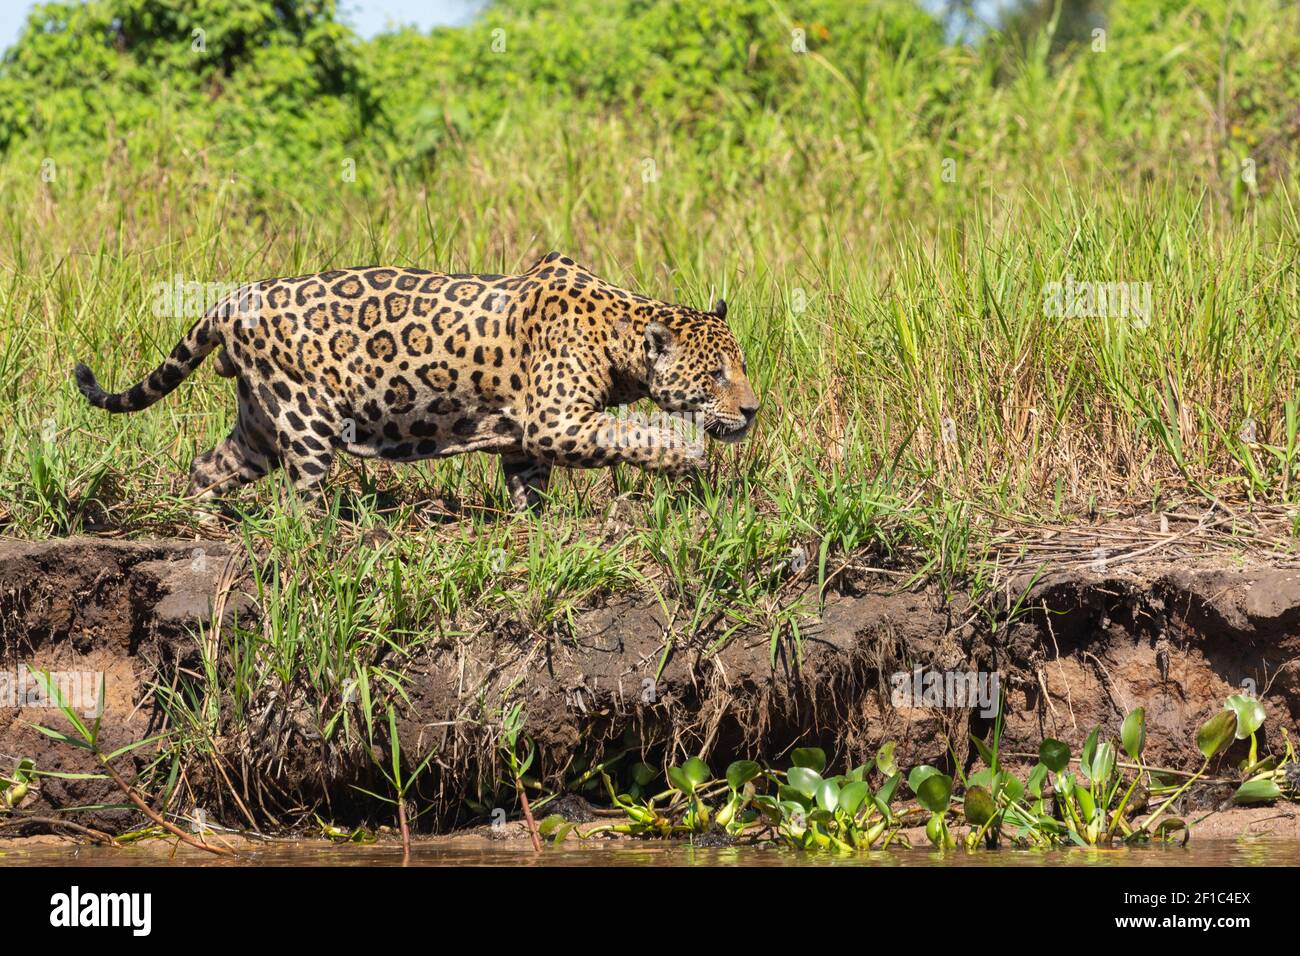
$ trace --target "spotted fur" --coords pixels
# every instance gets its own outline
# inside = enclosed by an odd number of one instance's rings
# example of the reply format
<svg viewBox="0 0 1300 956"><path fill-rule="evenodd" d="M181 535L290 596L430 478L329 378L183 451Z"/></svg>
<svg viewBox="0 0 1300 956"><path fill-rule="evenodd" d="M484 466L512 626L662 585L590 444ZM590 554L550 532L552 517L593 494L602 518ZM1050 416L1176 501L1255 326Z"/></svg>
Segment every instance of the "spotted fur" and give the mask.
<svg viewBox="0 0 1300 956"><path fill-rule="evenodd" d="M677 475L702 465L702 449L643 421L612 417L605 410L648 397L666 411L695 413L711 438L741 439L752 424L758 405L736 340L725 320L725 302L706 312L650 299L613 286L556 252L519 276L451 275L400 268L345 269L263 282L234 293L203 316L147 379L125 391L108 395L85 364L76 365L77 386L92 404L112 412L142 411L173 390L215 349L217 374L237 379L238 421L226 440L193 460L189 493L202 496L220 495L283 466L301 495L314 499L338 451L406 462L479 450L500 455L512 505L528 508L546 488L552 466L597 467L623 462Z"/></svg>

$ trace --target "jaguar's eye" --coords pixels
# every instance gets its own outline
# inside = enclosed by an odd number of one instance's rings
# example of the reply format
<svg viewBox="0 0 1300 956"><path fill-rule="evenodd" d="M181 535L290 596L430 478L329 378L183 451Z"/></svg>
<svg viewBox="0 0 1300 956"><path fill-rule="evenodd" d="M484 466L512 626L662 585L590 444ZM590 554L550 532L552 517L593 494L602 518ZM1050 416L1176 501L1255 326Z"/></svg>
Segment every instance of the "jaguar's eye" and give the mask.
<svg viewBox="0 0 1300 956"><path fill-rule="evenodd" d="M727 380L727 376L725 370L720 368L716 370L711 374L715 382L720 385L725 384Z"/></svg>

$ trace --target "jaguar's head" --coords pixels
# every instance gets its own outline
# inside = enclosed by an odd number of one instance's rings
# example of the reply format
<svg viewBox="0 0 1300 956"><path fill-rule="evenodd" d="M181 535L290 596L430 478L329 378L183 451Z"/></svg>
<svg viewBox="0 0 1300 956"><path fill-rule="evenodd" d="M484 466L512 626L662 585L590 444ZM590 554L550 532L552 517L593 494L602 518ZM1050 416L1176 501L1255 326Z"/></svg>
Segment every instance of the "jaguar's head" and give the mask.
<svg viewBox="0 0 1300 956"><path fill-rule="evenodd" d="M712 438L725 441L738 441L747 434L757 413L759 401L747 377L746 363L736 339L726 321L726 303L720 299L711 313L679 307L663 312L645 326L644 349L650 398L663 410L695 414L705 432Z"/></svg>

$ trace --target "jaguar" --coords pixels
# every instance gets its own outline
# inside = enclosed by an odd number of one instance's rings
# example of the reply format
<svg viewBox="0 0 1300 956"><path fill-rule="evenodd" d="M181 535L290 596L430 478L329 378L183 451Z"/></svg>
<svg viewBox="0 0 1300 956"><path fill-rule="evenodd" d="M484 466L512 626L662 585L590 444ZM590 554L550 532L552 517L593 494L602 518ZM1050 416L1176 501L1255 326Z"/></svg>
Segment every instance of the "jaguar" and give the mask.
<svg viewBox="0 0 1300 956"><path fill-rule="evenodd" d="M684 417L711 439L736 442L750 432L760 405L722 299L707 311L660 301L615 286L555 251L518 275L444 274L420 269L385 267L348 268L258 282L233 291L202 314L162 363L141 382L114 394L105 391L85 363L75 365L76 386L91 404L112 413L141 412L171 392L215 350L217 375L237 380L238 414L228 437L192 461L187 495L198 498L218 497L283 467L300 497L317 502L337 452L403 462L478 451L499 455L509 504L520 511L539 505L554 467L594 468L623 463L676 476L691 474L706 463L705 445L673 425ZM617 413L645 397L671 415L650 417Z"/></svg>

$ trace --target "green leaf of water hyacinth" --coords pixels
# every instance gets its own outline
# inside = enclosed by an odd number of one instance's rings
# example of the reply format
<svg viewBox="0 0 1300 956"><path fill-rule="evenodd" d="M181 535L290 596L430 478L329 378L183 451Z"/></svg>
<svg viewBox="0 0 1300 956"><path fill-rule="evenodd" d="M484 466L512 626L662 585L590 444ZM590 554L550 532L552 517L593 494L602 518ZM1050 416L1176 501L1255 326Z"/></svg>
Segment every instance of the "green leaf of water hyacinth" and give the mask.
<svg viewBox="0 0 1300 956"><path fill-rule="evenodd" d="M1197 746L1207 760L1212 758L1230 745L1236 735L1237 721L1236 711L1225 710L1211 718L1199 729L1197 737Z"/></svg>
<svg viewBox="0 0 1300 956"><path fill-rule="evenodd" d="M908 775L907 780L909 788L913 794L919 794L920 788L924 781L930 776L941 773L938 769L928 765L922 764L912 768Z"/></svg>
<svg viewBox="0 0 1300 956"><path fill-rule="evenodd" d="M1279 799L1284 795L1276 782L1270 778L1261 778L1248 781L1240 786L1233 795L1233 804L1242 805Z"/></svg>
<svg viewBox="0 0 1300 956"><path fill-rule="evenodd" d="M968 788L964 800L965 819L973 826L982 827L991 820L996 812L996 806L990 793L982 785Z"/></svg>
<svg viewBox="0 0 1300 956"><path fill-rule="evenodd" d="M726 777L729 786L735 790L740 790L745 784L759 776L762 768L754 761L743 760L734 762L727 768Z"/></svg>
<svg viewBox="0 0 1300 956"><path fill-rule="evenodd" d="M778 798L781 802L801 804L807 808L810 808L812 804L812 793L805 794L795 787L785 784L780 784L777 793Z"/></svg>
<svg viewBox="0 0 1300 956"><path fill-rule="evenodd" d="M1236 714L1237 722L1235 734L1236 739L1241 740L1247 739L1261 727L1266 718L1265 710L1261 702L1255 698L1237 694L1227 697L1224 708L1232 711Z"/></svg>
<svg viewBox="0 0 1300 956"><path fill-rule="evenodd" d="M790 769L787 775L787 779L790 786L806 797L811 798L815 796L823 781L819 773L815 770L805 767L795 766Z"/></svg>
<svg viewBox="0 0 1300 956"><path fill-rule="evenodd" d="M1042 797L1042 786L1049 772L1049 768L1040 761L1031 771L1026 782L1026 787L1033 796L1038 797Z"/></svg>
<svg viewBox="0 0 1300 956"><path fill-rule="evenodd" d="M698 757L691 757L682 766L683 772L696 788L711 778L712 774L706 763Z"/></svg>
<svg viewBox="0 0 1300 956"><path fill-rule="evenodd" d="M1143 707L1138 707L1129 712L1122 725L1120 737L1122 746L1131 759L1137 762L1143 749L1146 735L1145 720L1145 711Z"/></svg>
<svg viewBox="0 0 1300 956"><path fill-rule="evenodd" d="M711 777L711 773L707 765L699 757L692 757L680 766L669 767L667 774L669 782L677 789L686 794L693 794L697 788Z"/></svg>
<svg viewBox="0 0 1300 956"><path fill-rule="evenodd" d="M818 806L825 811L833 813L839 806L839 787L835 782L824 779L817 789L816 796Z"/></svg>
<svg viewBox="0 0 1300 956"><path fill-rule="evenodd" d="M820 775L826 767L826 756L822 748L795 748L790 755L793 767L808 768Z"/></svg>
<svg viewBox="0 0 1300 956"><path fill-rule="evenodd" d="M967 786L979 786L991 791L995 785L996 775L992 769L986 767L971 775L967 781Z"/></svg>
<svg viewBox="0 0 1300 956"><path fill-rule="evenodd" d="M1058 740L1051 738L1047 738L1040 743L1039 756L1041 763L1054 773L1059 773L1065 770L1069 763L1071 754L1068 745Z"/></svg>
<svg viewBox="0 0 1300 956"><path fill-rule="evenodd" d="M668 767L667 774L668 782L676 789L686 794L691 794L694 790L694 786L684 772L681 767L677 766Z"/></svg>
<svg viewBox="0 0 1300 956"><path fill-rule="evenodd" d="M877 795L880 801L886 805L891 803L902 781L902 773L895 773L882 785Z"/></svg>
<svg viewBox="0 0 1300 956"><path fill-rule="evenodd" d="M885 776L891 777L898 772L894 760L894 753L896 746L896 741L888 741L879 749L876 759L876 765Z"/></svg>
<svg viewBox="0 0 1300 956"><path fill-rule="evenodd" d="M844 785L839 794L839 806L841 810L851 816L856 814L869 794L871 788L863 781L853 781Z"/></svg>
<svg viewBox="0 0 1300 956"><path fill-rule="evenodd" d="M951 799L953 779L936 770L929 768L933 773L926 775L915 790L918 801L922 807L934 813L942 813L948 809Z"/></svg>

